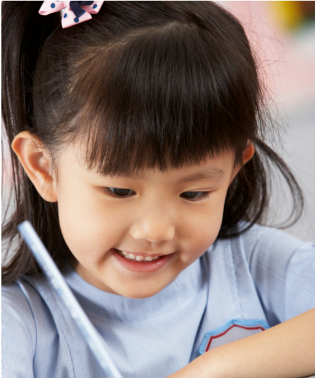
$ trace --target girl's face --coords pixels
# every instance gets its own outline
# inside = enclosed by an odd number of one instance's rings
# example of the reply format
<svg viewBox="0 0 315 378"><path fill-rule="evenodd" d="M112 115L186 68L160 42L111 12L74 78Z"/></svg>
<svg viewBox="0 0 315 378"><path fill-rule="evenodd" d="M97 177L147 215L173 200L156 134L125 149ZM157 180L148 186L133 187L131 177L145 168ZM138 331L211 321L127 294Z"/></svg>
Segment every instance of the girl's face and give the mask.
<svg viewBox="0 0 315 378"><path fill-rule="evenodd" d="M60 160L55 188L58 204L61 229L66 242L78 262L76 270L83 279L102 290L132 298L144 298L156 294L169 284L187 267L202 255L216 239L220 229L225 199L228 187L236 172L234 165L234 153L226 152L214 158L209 158L201 164L189 166L164 172L147 169L133 176L102 176L92 171L87 171L79 161L77 151L70 146Z"/></svg>

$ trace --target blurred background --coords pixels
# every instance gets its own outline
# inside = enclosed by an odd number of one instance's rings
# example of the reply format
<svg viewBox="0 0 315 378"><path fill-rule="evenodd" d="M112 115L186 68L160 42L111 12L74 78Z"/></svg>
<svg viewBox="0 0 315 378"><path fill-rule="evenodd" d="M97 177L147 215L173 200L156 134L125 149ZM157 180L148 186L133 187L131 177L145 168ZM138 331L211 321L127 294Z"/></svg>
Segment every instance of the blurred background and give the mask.
<svg viewBox="0 0 315 378"><path fill-rule="evenodd" d="M219 1L221 5L229 10L242 22L259 61L260 74L269 94L268 100L276 120L281 127L281 135L282 143L273 140L273 146L288 164L294 173L305 195L305 210L301 219L297 224L285 230L291 234L303 240L315 242L315 1L287 1L253 2ZM275 226L291 211L288 205L288 189L275 185L271 201L271 211L268 221ZM8 194L10 190L10 175L5 173L11 171L6 163L2 168L4 176L4 183L2 195L2 205L7 203ZM5 156L7 147L4 139L3 150Z"/></svg>
<svg viewBox="0 0 315 378"><path fill-rule="evenodd" d="M305 241L315 241L315 1L224 1L217 2L235 15L242 23L257 57L261 70L260 74L268 93L267 98L272 109L274 117L280 126L280 135L282 142L275 140L272 144L275 149L282 157L292 170L303 191L305 198L305 210L299 222L285 231ZM279 224L290 211L288 204L288 189L275 183L271 199L271 210L268 221L275 225Z"/></svg>

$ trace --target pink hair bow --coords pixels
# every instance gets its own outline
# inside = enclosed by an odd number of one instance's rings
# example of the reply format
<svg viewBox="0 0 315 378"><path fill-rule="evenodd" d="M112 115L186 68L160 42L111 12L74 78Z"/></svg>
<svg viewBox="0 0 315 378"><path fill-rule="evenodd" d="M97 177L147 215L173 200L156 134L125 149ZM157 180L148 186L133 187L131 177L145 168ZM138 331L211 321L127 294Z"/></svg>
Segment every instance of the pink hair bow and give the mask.
<svg viewBox="0 0 315 378"><path fill-rule="evenodd" d="M46 15L60 11L62 12L62 28L66 28L71 26L77 24L84 22L92 18L91 14L97 14L105 1L60 1L44 1L39 11L39 15Z"/></svg>

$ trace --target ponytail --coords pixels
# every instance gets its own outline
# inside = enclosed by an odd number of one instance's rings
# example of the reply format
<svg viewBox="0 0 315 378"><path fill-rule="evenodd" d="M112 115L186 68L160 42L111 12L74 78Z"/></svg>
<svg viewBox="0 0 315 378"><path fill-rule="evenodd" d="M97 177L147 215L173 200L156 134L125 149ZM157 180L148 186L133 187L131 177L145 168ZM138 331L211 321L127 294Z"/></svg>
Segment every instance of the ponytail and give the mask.
<svg viewBox="0 0 315 378"><path fill-rule="evenodd" d="M222 226L218 237L223 239L237 236L252 227L255 223L262 224L266 224L266 217L269 204L271 188L271 182L270 178L272 170L278 171L287 185L292 196L291 211L290 215L277 228L285 228L289 227L298 221L302 217L304 206L304 197L301 189L290 169L281 157L271 149L268 145L258 138L251 140L255 147L255 153L252 159L242 168L229 187L226 198L223 216ZM240 221L246 221L240 226Z"/></svg>
<svg viewBox="0 0 315 378"><path fill-rule="evenodd" d="M37 131L33 115L34 111L33 102L33 80L37 59L46 40L56 28L60 26L59 14L55 14L49 17L40 17L38 13L41 3L34 1L7 1L2 3L2 118L7 138L5 142L11 144L15 136L22 131L28 131L36 135ZM59 226L56 204L46 202L42 199L22 168L17 157L10 148L10 165L7 158L2 147L2 159L3 165L10 166L11 170L9 174L13 187L9 194L8 205L3 214L2 237L6 243L6 253L3 257L5 261L2 271L2 284L10 283L19 276L31 272L38 272L39 268L30 252L17 234L17 225L26 219L31 221L42 239L46 239L43 231L55 233L58 244L62 241L57 236L61 231L55 232ZM14 202L14 213L9 217L9 205ZM47 245L50 251L57 245ZM13 245L15 253L10 257ZM45 227L41 227L40 223L45 223Z"/></svg>

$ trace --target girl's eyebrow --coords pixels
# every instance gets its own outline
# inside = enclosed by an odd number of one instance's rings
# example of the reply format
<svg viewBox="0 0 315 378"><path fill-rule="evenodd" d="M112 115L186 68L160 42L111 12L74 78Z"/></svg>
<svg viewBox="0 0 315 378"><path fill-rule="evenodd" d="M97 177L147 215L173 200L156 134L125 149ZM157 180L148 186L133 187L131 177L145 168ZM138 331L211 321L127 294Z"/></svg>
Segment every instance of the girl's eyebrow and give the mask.
<svg viewBox="0 0 315 378"><path fill-rule="evenodd" d="M182 178L179 181L179 183L194 181L205 179L213 179L220 180L224 178L225 174L225 172L219 168L215 166L214 167L208 168L205 171L197 172Z"/></svg>

